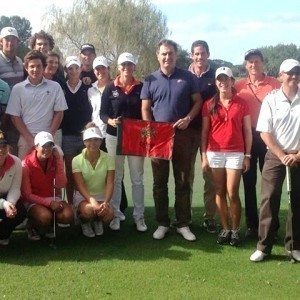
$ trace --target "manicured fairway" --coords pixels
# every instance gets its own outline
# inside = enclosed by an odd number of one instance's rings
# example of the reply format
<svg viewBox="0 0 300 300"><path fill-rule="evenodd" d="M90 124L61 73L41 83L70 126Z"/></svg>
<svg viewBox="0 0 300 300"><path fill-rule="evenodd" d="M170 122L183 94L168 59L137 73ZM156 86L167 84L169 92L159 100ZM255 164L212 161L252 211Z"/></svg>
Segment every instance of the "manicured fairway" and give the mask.
<svg viewBox="0 0 300 300"><path fill-rule="evenodd" d="M275 299L297 299L300 294L300 264L291 264L285 257L282 243L284 228L284 221L287 211L286 197L284 194L281 215L281 224L279 241L275 248L271 259L261 263L250 263L249 257L255 247L255 242L246 242L239 248L216 245L216 236L207 233L202 227L202 201L201 190L202 184L201 173L197 171L195 189L192 230L197 235L197 241L192 243L185 241L173 231L162 241L152 240L152 234L156 227L151 188L152 178L148 160L146 166L146 176L148 176L146 187L146 219L149 229L145 234L136 233L131 217L132 207L126 211L127 220L123 223L120 232L112 232L107 228L103 237L89 240L83 237L79 227L58 230L57 247L56 251L49 247L49 241L29 242L24 232L15 232L8 250L0 250L0 299L104 299L200 299L204 298ZM130 186L126 178L127 193L130 200ZM174 194L171 186L170 195Z"/></svg>

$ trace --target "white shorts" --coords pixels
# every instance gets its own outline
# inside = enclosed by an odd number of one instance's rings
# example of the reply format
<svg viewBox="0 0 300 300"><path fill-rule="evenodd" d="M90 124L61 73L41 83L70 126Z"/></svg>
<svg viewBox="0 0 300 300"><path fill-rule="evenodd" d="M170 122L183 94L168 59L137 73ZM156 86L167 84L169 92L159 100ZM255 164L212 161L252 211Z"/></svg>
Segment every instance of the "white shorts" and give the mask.
<svg viewBox="0 0 300 300"><path fill-rule="evenodd" d="M207 151L207 157L209 164L210 168L217 168L236 169L242 169L243 167L244 153L242 152L223 152Z"/></svg>
<svg viewBox="0 0 300 300"><path fill-rule="evenodd" d="M86 199L77 191L76 191L73 198L73 210L74 214L75 224L79 224L80 220L79 221L78 214L77 215L78 208L80 203ZM105 196L103 195L93 195L93 197L99 202L101 202L105 201Z"/></svg>

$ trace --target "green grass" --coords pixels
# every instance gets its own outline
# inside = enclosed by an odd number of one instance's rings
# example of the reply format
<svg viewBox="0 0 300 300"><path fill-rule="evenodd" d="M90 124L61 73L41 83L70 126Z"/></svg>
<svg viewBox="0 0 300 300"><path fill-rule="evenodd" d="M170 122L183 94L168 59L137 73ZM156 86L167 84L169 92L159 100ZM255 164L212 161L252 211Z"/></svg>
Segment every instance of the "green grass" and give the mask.
<svg viewBox="0 0 300 300"><path fill-rule="evenodd" d="M280 239L273 251L272 259L258 264L249 262L249 257L255 248L255 242L246 242L239 248L216 245L216 236L206 233L202 226L203 205L201 192L202 178L198 168L195 184L192 231L197 235L197 241L192 243L184 240L173 231L162 241L152 240L152 234L156 227L152 196L152 176L148 160L146 166L146 218L149 229L147 233L136 233L131 216L132 210L131 206L126 212L127 219L123 224L120 232L113 232L106 228L103 238L87 239L82 236L79 227L68 229L58 229L57 250L49 248L49 241L44 240L36 243L29 242L24 232L15 232L8 250L0 250L0 299L74 299L78 298L99 299L105 298L110 299L198 299L203 298L264 299L296 299L300 293L300 264L291 264L285 257L283 248L284 224L287 207L285 194L282 200ZM130 185L126 174L127 195L130 199ZM170 186L170 199L173 199L173 184L171 179ZM169 210L173 215L173 209Z"/></svg>

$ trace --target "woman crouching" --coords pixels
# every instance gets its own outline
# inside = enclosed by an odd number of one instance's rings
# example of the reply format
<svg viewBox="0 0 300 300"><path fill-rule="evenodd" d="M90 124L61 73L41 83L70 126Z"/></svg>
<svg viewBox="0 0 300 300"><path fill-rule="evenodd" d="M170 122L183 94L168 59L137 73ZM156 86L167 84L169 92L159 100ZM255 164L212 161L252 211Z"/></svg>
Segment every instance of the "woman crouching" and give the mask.
<svg viewBox="0 0 300 300"><path fill-rule="evenodd" d="M22 169L21 162L19 158L13 155L9 154L9 147L7 139L4 132L0 131L0 246L7 246L9 243L10 236L15 227L21 223L25 218L26 212L21 201L18 201L20 197L20 192L22 173Z"/></svg>
<svg viewBox="0 0 300 300"><path fill-rule="evenodd" d="M112 158L106 153L100 150L101 143L103 138L99 129L94 123L88 123L83 133L83 140L85 147L80 155L73 158L72 163L72 170L77 191L75 194L73 204L78 217L80 218L83 235L90 238L95 237L95 235L99 236L103 234L103 222L108 223L114 218L113 210L110 208L109 203L113 194L115 170L114 158Z"/></svg>
<svg viewBox="0 0 300 300"><path fill-rule="evenodd" d="M46 237L53 238L53 219L55 214L56 222L63 224L69 224L73 222L73 214L72 207L56 195L56 189L60 189L65 187L67 182L66 176L64 171L63 156L54 144L53 137L50 133L43 131L37 134L34 139L35 148L23 159L23 163L22 195L28 216L28 238L31 240L40 240L40 233L46 233Z"/></svg>

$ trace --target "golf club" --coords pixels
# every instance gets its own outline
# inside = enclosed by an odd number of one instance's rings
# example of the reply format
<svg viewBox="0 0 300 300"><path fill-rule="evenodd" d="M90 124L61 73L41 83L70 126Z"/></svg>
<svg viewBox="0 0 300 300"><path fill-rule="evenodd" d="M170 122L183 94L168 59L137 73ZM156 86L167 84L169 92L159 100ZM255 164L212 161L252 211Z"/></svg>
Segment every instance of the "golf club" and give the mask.
<svg viewBox="0 0 300 300"><path fill-rule="evenodd" d="M289 212L291 220L291 235L290 250L289 248L290 254L290 258L293 263L294 261L294 259L292 254L293 252L293 223L292 225L293 215L291 201L291 189L292 191L291 184L291 173L290 166L286 166L286 174L287 190L288 196L289 208Z"/></svg>
<svg viewBox="0 0 300 300"><path fill-rule="evenodd" d="M56 214L54 210L53 215L53 237L51 241L50 246L51 248L55 249L57 248L55 243L56 237ZM54 176L53 183L53 198L55 202L56 200L56 183L55 178Z"/></svg>

